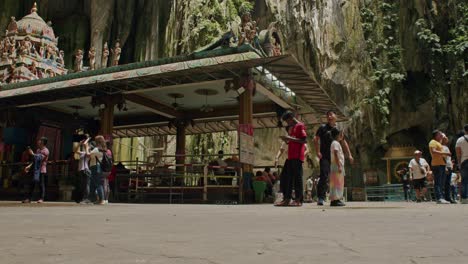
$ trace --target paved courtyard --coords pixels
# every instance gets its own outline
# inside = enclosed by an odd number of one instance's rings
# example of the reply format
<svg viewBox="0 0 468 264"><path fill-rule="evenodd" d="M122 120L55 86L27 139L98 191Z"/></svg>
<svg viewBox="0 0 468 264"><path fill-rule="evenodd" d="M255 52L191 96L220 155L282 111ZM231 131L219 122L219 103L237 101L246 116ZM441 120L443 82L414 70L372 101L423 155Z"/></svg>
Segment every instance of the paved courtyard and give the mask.
<svg viewBox="0 0 468 264"><path fill-rule="evenodd" d="M154 205L112 204L108 206L81 206L73 204L59 203L23 205L3 202L0 206L0 264L21 263L163 263L167 264L190 263L282 263L399 263L468 263L468 205L438 205L431 203L418 204L398 203L349 203L348 207L336 209L307 204L301 208L276 208L270 205Z"/></svg>

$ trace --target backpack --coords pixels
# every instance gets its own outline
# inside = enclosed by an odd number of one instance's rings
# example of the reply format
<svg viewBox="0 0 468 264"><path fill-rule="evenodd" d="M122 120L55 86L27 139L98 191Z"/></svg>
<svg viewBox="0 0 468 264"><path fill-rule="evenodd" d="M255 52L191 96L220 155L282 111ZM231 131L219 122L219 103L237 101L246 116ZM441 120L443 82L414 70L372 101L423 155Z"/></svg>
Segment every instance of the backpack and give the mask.
<svg viewBox="0 0 468 264"><path fill-rule="evenodd" d="M99 150L103 155L102 161L99 162L99 161L96 156L96 158L97 160L100 165L102 172L110 172L112 168L113 164L112 156L107 153L107 151Z"/></svg>

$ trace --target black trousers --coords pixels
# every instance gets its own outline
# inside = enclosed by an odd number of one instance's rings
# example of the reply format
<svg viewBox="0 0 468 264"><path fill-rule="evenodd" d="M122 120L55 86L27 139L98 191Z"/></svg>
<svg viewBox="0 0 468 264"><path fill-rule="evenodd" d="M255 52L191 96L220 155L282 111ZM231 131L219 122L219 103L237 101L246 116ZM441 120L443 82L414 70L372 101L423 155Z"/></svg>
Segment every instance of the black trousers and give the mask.
<svg viewBox="0 0 468 264"><path fill-rule="evenodd" d="M45 198L46 193L47 175L43 173L41 173L39 179L39 181L37 181L33 179L30 184L30 188L27 199L31 200L33 199L34 191L36 186L39 186L40 190L40 195L39 199L40 199L44 200Z"/></svg>
<svg viewBox="0 0 468 264"><path fill-rule="evenodd" d="M78 172L78 177L76 177L75 184L75 192L74 199L77 203L78 202L89 199L90 187L91 176L91 172L88 168L87 170L83 170Z"/></svg>
<svg viewBox="0 0 468 264"><path fill-rule="evenodd" d="M444 196L445 200L450 201L452 200L452 196L451 181L452 169L448 168L448 171L445 172L445 180L443 184L444 188Z"/></svg>
<svg viewBox="0 0 468 264"><path fill-rule="evenodd" d="M326 196L326 192L328 191L330 167L330 161L327 159L323 158L321 159L320 160L320 173L319 180L317 186L317 195L319 199L321 199L325 200Z"/></svg>
<svg viewBox="0 0 468 264"><path fill-rule="evenodd" d="M298 159L289 159L285 162L287 163L284 169L283 168L284 173L281 181L285 183L282 185L284 199L292 199L292 191L294 187L295 193L295 199L299 201L303 201L303 162Z"/></svg>

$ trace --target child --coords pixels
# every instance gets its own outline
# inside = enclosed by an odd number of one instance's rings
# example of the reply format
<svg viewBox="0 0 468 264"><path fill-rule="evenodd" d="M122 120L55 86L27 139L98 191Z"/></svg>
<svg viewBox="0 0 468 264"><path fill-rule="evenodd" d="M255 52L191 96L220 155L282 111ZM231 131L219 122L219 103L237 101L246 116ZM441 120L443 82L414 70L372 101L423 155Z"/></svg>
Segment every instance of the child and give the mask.
<svg viewBox="0 0 468 264"><path fill-rule="evenodd" d="M330 179L330 197L329 195L331 201L330 206L346 206L341 200L343 198L344 180L345 172L344 165L344 153L340 143L343 139L343 133L335 127L331 130L331 134L333 141L330 148L331 154Z"/></svg>
<svg viewBox="0 0 468 264"><path fill-rule="evenodd" d="M312 202L312 197L313 181L312 176L309 176L309 177L306 182L306 197L305 202Z"/></svg>

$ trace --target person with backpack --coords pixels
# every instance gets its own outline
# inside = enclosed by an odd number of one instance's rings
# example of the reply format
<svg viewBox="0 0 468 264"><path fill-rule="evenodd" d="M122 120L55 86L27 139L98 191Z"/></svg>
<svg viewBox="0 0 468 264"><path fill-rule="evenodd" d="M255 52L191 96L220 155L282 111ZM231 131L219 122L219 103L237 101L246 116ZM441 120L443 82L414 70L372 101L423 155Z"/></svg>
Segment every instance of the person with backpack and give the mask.
<svg viewBox="0 0 468 264"><path fill-rule="evenodd" d="M462 204L468 204L468 125L467 123L464 127L464 135L460 136L457 141L456 144L456 150L457 158L459 169L462 179L462 192L461 194Z"/></svg>
<svg viewBox="0 0 468 264"><path fill-rule="evenodd" d="M90 163L91 177L91 181L90 196L97 194L96 204L105 205L104 184L104 179L109 174L104 174L111 171L112 162L111 159L107 154L107 149L106 142L103 136L99 135L95 137L95 148L90 152L88 152Z"/></svg>

